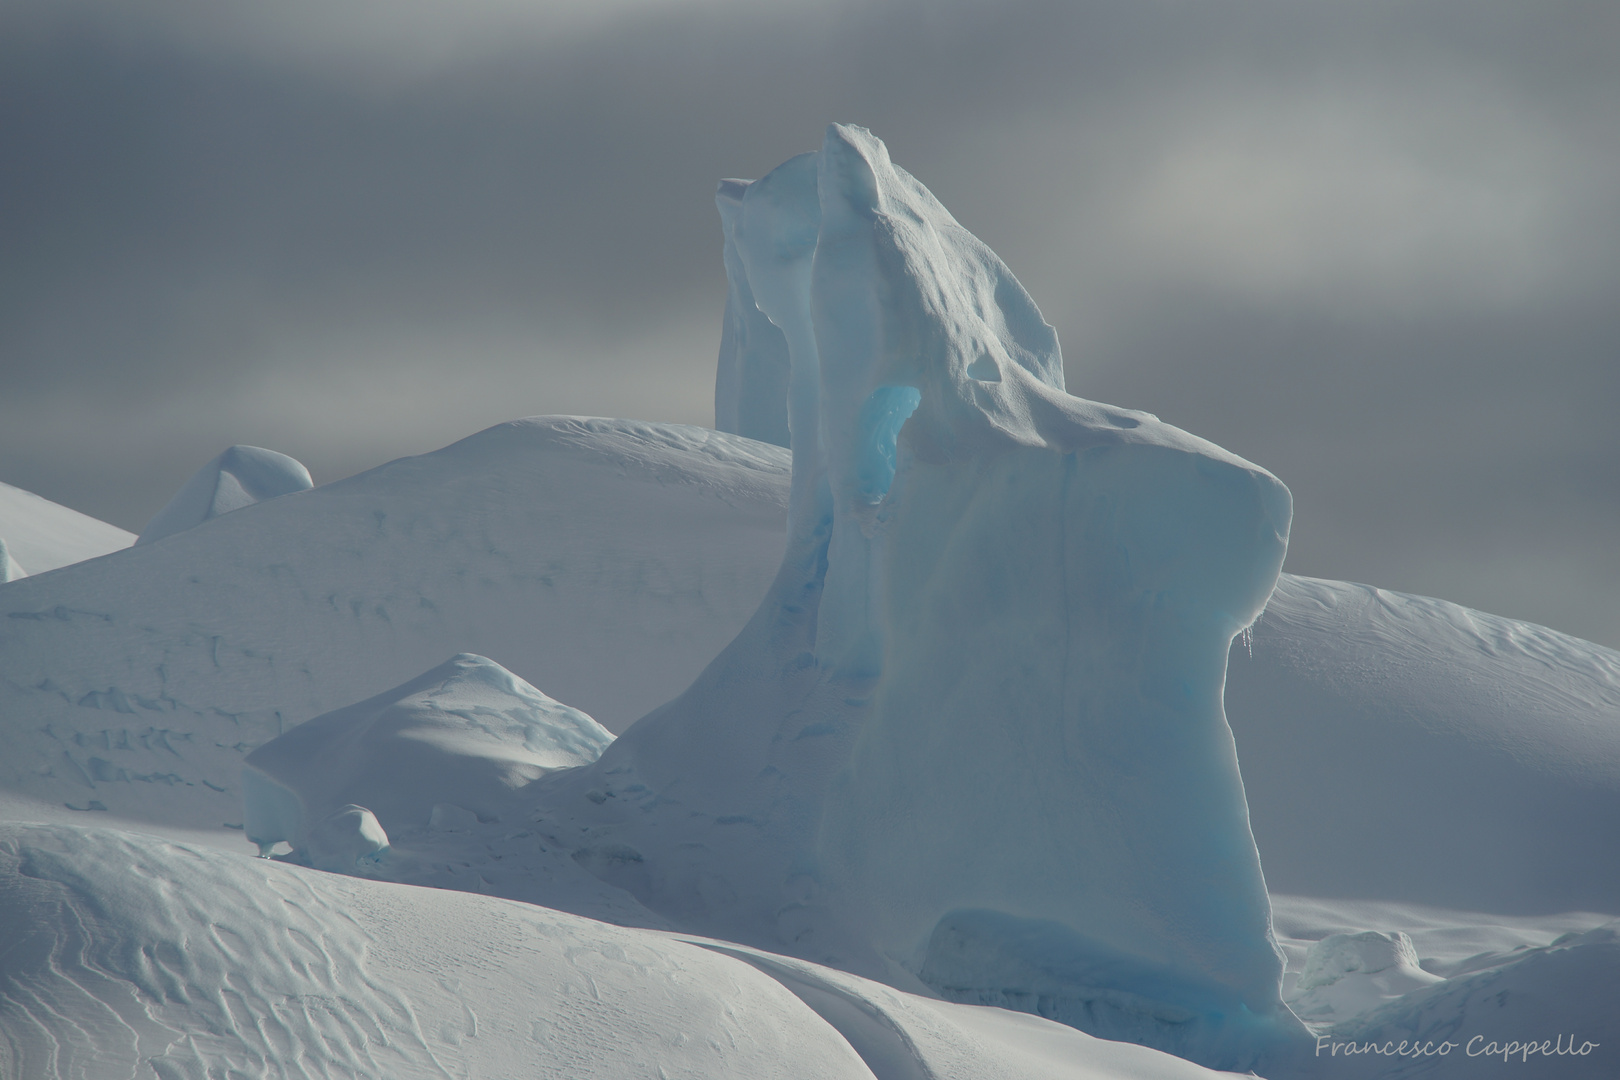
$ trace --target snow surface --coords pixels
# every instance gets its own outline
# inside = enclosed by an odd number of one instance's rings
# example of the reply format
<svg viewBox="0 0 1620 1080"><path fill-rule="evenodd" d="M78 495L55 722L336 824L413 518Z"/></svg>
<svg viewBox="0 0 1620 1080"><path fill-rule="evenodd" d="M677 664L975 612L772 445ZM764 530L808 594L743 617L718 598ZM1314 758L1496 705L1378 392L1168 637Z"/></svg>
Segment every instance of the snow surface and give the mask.
<svg viewBox="0 0 1620 1080"><path fill-rule="evenodd" d="M1612 856L1613 838L1620 837L1620 653L1555 631L1436 600L1346 583L1283 575L1250 643L1233 648L1225 693L1267 883L1276 891L1320 896L1374 898L1507 913L1589 910L1620 912L1620 861Z"/></svg>
<svg viewBox="0 0 1620 1080"><path fill-rule="evenodd" d="M1262 620L1227 650L1247 608L1198 589L1242 562L1244 484L1266 509L1267 474L1150 417L1061 395L1055 341L1009 272L858 131L832 162L809 154L762 181L721 190L729 257L792 349L792 477L782 448L697 429L566 417L519 421L346 481L252 505L147 545L0 589L0 819L55 823L0 826L0 1076L558 1076L1189 1077L1217 1075L1188 1061L1050 1021L1236 1060L1214 1024L1175 1022L1209 1004L1185 963L1145 964L1125 918L1043 915L1077 846L1109 856L1066 812L1075 799L1120 836L1139 835L1136 892L1162 878L1188 803L1218 792L1232 747L1191 767L1192 784L1150 786L1183 752L1174 736L1071 724L1052 742L1036 723L1049 655L1074 659L1060 685L1123 716L1168 690L1204 688L1204 704L1157 715L1220 719L1220 670L1259 856L1273 891L1275 995L1312 1020L1260 1070L1282 1077L1611 1077L1620 1043L1620 898L1613 881L1620 654L1548 630L1422 598L1282 574ZM1152 565L1165 565L1144 623L1076 584L1101 577L1121 594ZM1476 1050L1420 1059L1388 1055L1398 1041L1479 1038ZM249 818L292 847L272 862L247 857ZM1041 535L1078 519L1082 560L1053 557ZM746 373L758 336L731 341L734 374ZM679 694L615 743L585 712L616 729ZM1071 457L1075 475L1043 479L1038 462ZM1242 903L1201 925L1245 926ZM823 219L836 223L827 260L816 255ZM1087 774L1084 753L1127 748ZM1235 531L1181 539L1224 519ZM1172 677L1201 648L1195 679Z"/></svg>
<svg viewBox="0 0 1620 1080"><path fill-rule="evenodd" d="M626 1078L871 1077L847 1043L781 986L753 968L694 946L509 901L360 880L97 829L6 827L0 838L0 1074L9 1077L206 1076L404 1078L448 1076Z"/></svg>
<svg viewBox="0 0 1620 1080"><path fill-rule="evenodd" d="M834 971L715 942L630 929L494 898L375 882L106 830L0 825L0 1075L21 1077L204 1076L406 1078L456 1076L726 1080L881 1078L1192 1080L1216 1074L1146 1048L1101 1042L1046 1020L994 1010L966 1011Z"/></svg>
<svg viewBox="0 0 1620 1080"><path fill-rule="evenodd" d="M29 818L61 820L98 807L119 818L216 832L242 824L240 774L244 755L291 726L398 685L462 651L476 651L614 728L623 726L681 690L745 623L780 561L788 464L785 450L698 428L554 417L503 424L437 452L394 462L351 479L244 508L167 539L4 587L0 600L0 789L11 800L30 799Z"/></svg>
<svg viewBox="0 0 1620 1080"><path fill-rule="evenodd" d="M0 483L0 536L11 558L25 574L35 575L127 548L136 541L133 534L14 486Z"/></svg>
<svg viewBox="0 0 1620 1080"><path fill-rule="evenodd" d="M1330 1019L1360 1015L1414 990L1444 980L1422 969L1410 936L1404 932L1362 931L1330 935L1309 946L1289 1004L1296 1014L1307 1020Z"/></svg>
<svg viewBox="0 0 1620 1080"><path fill-rule="evenodd" d="M581 766L596 760L614 737L589 716L549 698L488 659L464 653L392 691L306 722L247 756L243 780L246 836L265 852L282 840L300 849L312 825L349 804L360 803L389 831L430 824L438 809L451 805L481 818L499 817L514 791L554 770Z"/></svg>
<svg viewBox="0 0 1620 1080"><path fill-rule="evenodd" d="M188 529L219 516L265 500L312 488L313 482L305 466L285 454L253 446L233 445L201 467L147 525L135 543L146 544Z"/></svg>

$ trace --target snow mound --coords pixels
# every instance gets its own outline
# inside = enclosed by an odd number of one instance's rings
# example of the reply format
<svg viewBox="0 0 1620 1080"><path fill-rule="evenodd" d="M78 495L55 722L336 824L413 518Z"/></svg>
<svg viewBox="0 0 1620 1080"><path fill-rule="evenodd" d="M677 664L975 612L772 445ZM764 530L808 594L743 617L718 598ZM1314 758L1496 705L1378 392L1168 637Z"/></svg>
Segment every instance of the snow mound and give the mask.
<svg viewBox="0 0 1620 1080"><path fill-rule="evenodd" d="M137 538L124 530L14 486L0 483L0 535L15 562L29 574L35 575L130 547Z"/></svg>
<svg viewBox="0 0 1620 1080"><path fill-rule="evenodd" d="M592 867L683 926L913 984L930 973L931 942L963 912L975 912L984 955L1017 949L1030 926L1051 927L1107 950L1108 963L1067 969L1075 996L1116 991L1143 1043L1173 1049L1209 1066L1249 1068L1274 1045L1305 1036L1278 996L1282 967L1220 692L1229 644L1260 611L1276 580L1286 544L1291 498L1270 473L1152 417L1067 396L1055 334L1005 265L965 229L863 129L833 125L819 153L797 157L743 190L729 233L756 305L781 330L790 354L793 474L787 553L773 588L747 628L684 695L629 729L592 767L544 782L554 801L641 859ZM1004 972L993 965L951 973L957 991L996 990Z"/></svg>
<svg viewBox="0 0 1620 1080"><path fill-rule="evenodd" d="M1392 969L1405 972L1420 971L1416 954L1409 936L1402 932L1386 933L1366 931L1360 933L1331 935L1314 944L1307 956L1305 967L1298 984L1300 990L1309 990L1330 985L1351 974L1374 974Z"/></svg>
<svg viewBox="0 0 1620 1080"><path fill-rule="evenodd" d="M244 1076L275 1078L338 1076L360 1080L535 1076L598 1080L657 1075L702 1080L872 1080L872 1074L843 1038L780 984L750 966L695 945L493 898L393 885L95 829L3 826L0 837L0 1076L29 1078Z"/></svg>
<svg viewBox="0 0 1620 1080"><path fill-rule="evenodd" d="M1421 968L1411 938L1404 932L1363 931L1358 933L1330 935L1311 945L1306 955L1304 967L1287 1002L1296 1014L1306 1021L1364 1014L1389 1000L1443 980Z"/></svg>
<svg viewBox="0 0 1620 1080"><path fill-rule="evenodd" d="M498 818L512 807L514 792L549 772L594 762L614 737L587 715L553 700L486 658L464 653L388 692L308 721L253 751L244 765L245 833L264 853L282 840L324 869L316 831L357 835L374 844L355 858L387 848L387 834L450 820L453 806L480 818ZM378 835L372 837L363 823L333 824L329 816L361 809ZM349 859L344 841L333 858Z"/></svg>
<svg viewBox="0 0 1620 1080"><path fill-rule="evenodd" d="M1249 642L1231 650L1225 705L1235 734L1253 826L1271 890L1320 896L1365 897L1511 914L1582 910L1620 912L1620 861L1608 856L1609 837L1620 836L1620 653L1552 630L1431 599L1347 583L1283 575Z"/></svg>
<svg viewBox="0 0 1620 1080"><path fill-rule="evenodd" d="M290 456L258 447L236 445L228 448L197 471L168 503L152 519L135 542L143 545L188 529L219 516L265 500L310 489L314 484L307 469Z"/></svg>
<svg viewBox="0 0 1620 1080"><path fill-rule="evenodd" d="M754 966L790 991L848 1040L880 1080L923 1080L951 1078L990 1080L1128 1077L1138 1080L1224 1076L1175 1057L1125 1043L1094 1038L1075 1029L1025 1013L928 999L825 967L737 945L696 938L684 938Z"/></svg>
<svg viewBox="0 0 1620 1080"><path fill-rule="evenodd" d="M785 450L700 428L553 416L503 424L443 449L290 497L257 503L171 537L0 588L0 801L29 799L29 820L81 819L87 808L153 828L210 829L219 842L239 844L245 754L306 720L395 687L461 652L478 653L617 730L685 688L754 612L781 560L789 465Z"/></svg>
<svg viewBox="0 0 1620 1080"><path fill-rule="evenodd" d="M1377 1077L1381 1080L1471 1080L1489 1070L1519 1067L1528 1075L1566 1080L1601 1080L1615 1075L1615 1053L1620 1044L1620 1022L1613 1005L1620 997L1620 922L1579 933L1571 933L1544 947L1518 952L1498 965L1454 977L1406 995L1352 1021L1337 1025L1317 1039L1316 1075L1327 1077ZM1403 1043L1435 1049L1425 1054L1391 1054Z"/></svg>
<svg viewBox="0 0 1620 1080"><path fill-rule="evenodd" d="M369 809L349 803L316 822L303 835L304 846L299 851L314 868L341 873L354 873L378 862L389 847L388 837L377 819Z"/></svg>

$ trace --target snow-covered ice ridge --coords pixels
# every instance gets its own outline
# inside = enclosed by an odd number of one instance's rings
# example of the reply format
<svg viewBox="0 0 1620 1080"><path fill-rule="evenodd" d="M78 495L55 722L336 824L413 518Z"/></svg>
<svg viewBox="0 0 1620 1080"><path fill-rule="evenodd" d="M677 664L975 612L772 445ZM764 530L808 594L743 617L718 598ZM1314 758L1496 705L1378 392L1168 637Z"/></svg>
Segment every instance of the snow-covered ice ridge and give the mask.
<svg viewBox="0 0 1620 1080"><path fill-rule="evenodd" d="M842 318L793 252L805 242L802 187L814 190L821 246L821 154L777 181L721 186L732 286L716 403L732 392L736 420L781 388L772 423L793 421L793 477L780 447L690 428L564 417L517 422L344 482L236 508L152 543L0 589L0 816L57 825L0 828L0 1076L353 1075L1052 1077L1214 1075L1193 1062L1053 1024L1033 1012L1204 1057L1260 1052L1200 1021L1166 1039L1162 994L1188 994L1176 969L1143 972L1106 917L1081 925L951 899L916 955L892 947L922 903L882 891L898 870L932 877L948 898L985 890L984 833L1011 850L991 865L1015 876L1062 854L1073 833L1045 827L1040 790L1061 798L1074 778L1040 771L1038 735L992 720L1007 703L972 689L995 673L1013 696L1052 650L1029 582L1045 568L1037 535L1070 504L1011 491L1029 478L994 461L1168 450L1268 481L1263 472L1141 415L1060 394L1055 341L1002 265L898 169L870 190L899 193L866 221L905 258L852 230L842 240L923 289L873 276L888 304L864 340L943 343L944 375L919 362L909 394L866 395L854 350L823 350L817 322ZM1272 896L1284 998L1339 1044L1464 1035L1609 1040L1593 1055L1513 1064L1533 1076L1611 1076L1620 990L1616 871L1603 846L1619 831L1620 655L1562 634L1426 599L1283 574L1250 641L1231 648L1226 703L1267 879L1323 898ZM809 333L755 320L738 336L736 302L784 298L745 264L750 200L766 200L767 255L810 282ZM1259 1058L1266 1076L1476 1077L1479 1059L1317 1058ZM987 624L942 670L926 663L955 620ZM908 718L903 701L931 674L934 703L967 686L962 707ZM241 825L295 846L282 864L249 859ZM676 698L614 743L579 707L621 731L641 710ZM863 862L847 850L863 824L881 841ZM153 835L229 844L240 856L169 843ZM992 368L1009 386L974 416ZM749 378L756 345L777 368ZM1195 509L1167 499L1169 524Z"/></svg>
<svg viewBox="0 0 1620 1080"><path fill-rule="evenodd" d="M122 529L8 484L0 483L0 547L6 549L0 555L0 584L31 574L39 574L129 547L137 537Z"/></svg>

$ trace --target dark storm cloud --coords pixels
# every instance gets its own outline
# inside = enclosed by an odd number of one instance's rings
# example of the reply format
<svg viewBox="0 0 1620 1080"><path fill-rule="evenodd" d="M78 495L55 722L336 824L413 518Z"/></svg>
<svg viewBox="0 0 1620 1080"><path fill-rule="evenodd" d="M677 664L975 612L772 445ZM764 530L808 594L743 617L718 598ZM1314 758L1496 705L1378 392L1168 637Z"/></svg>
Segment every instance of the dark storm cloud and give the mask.
<svg viewBox="0 0 1620 1080"><path fill-rule="evenodd" d="M817 142L827 120L865 123L1021 276L1063 338L1071 391L1156 413L1273 469L1294 489L1298 510L1289 569L1439 595L1620 644L1620 492L1616 492L1620 266L1617 17L1614 4L1343 3L697 4L554 5L65 3L13 5L0 19L0 275L0 478L137 530L198 463L237 440L294 453L323 481L526 412L586 411L706 423L723 285L711 191L718 175L755 175Z"/></svg>

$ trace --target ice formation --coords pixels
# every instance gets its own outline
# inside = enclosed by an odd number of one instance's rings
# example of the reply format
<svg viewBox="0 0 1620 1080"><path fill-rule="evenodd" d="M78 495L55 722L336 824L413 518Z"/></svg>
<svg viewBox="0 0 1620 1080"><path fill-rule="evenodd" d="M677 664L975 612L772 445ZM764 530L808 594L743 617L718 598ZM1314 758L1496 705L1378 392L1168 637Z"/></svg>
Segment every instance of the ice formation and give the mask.
<svg viewBox="0 0 1620 1080"><path fill-rule="evenodd" d="M388 846L387 834L428 825L452 806L479 818L497 817L512 804L516 791L549 772L595 761L614 737L589 716L553 700L486 658L464 653L391 691L308 721L249 754L243 773L246 836L266 852L283 840L319 868L372 855Z"/></svg>
<svg viewBox="0 0 1620 1080"><path fill-rule="evenodd" d="M35 575L127 548L135 542L135 536L115 526L51 501L24 489L0 482L0 532L13 559L31 574Z"/></svg>
<svg viewBox="0 0 1620 1080"><path fill-rule="evenodd" d="M9 548L4 539L0 537L0 584L26 577L27 573L17 561L12 557Z"/></svg>
<svg viewBox="0 0 1620 1080"><path fill-rule="evenodd" d="M788 408L794 467L787 556L772 590L746 629L685 694L637 724L593 766L558 781L559 800L592 786L618 796L595 816L642 856L628 887L650 906L700 928L903 980L920 978L959 1000L1063 998L1070 1022L1224 1067L1250 1067L1271 1047L1303 1034L1278 997L1282 966L1220 694L1229 643L1259 613L1279 574L1291 511L1288 491L1266 471L1146 415L1066 395L1056 337L1010 271L860 128L833 125L820 152L798 157L728 197L729 268L784 337L792 364ZM1057 950L1065 959L1032 996L1027 957ZM975 962L952 963L970 938Z"/></svg>
<svg viewBox="0 0 1620 1080"><path fill-rule="evenodd" d="M505 423L452 446L125 552L129 534L0 484L0 536L32 576L0 590L0 818L57 825L0 825L0 1075L194 1074L481 1075L966 1078L1213 1077L1200 1065L1042 1018L1278 1078L1473 1080L1480 1058L1312 1057L1279 1005L1267 914L1219 695L1225 643L1263 598L1284 538L1287 497L1263 472L1151 418L1064 396L1055 342L1011 274L858 129L833 129L825 148L720 193L732 290L715 404L730 427L792 443L793 477L781 448L691 427L560 417ZM1620 654L1558 633L1419 597L1283 575L1248 648L1234 649L1225 696L1267 875L1314 895L1270 897L1286 970L1280 995L1333 1044L1494 1038L1526 1076L1612 1077L1620 980L1620 922L1573 906L1615 911L1620 876L1604 845L1620 824ZM466 655L358 706L299 725L470 648L619 727L680 689L733 636L695 686L617 741L488 660ZM300 845L276 864L242 851L242 756L276 734L249 770L247 832Z"/></svg>
<svg viewBox="0 0 1620 1080"><path fill-rule="evenodd" d="M759 309L742 265L734 234L747 182L730 180L721 182L716 198L724 233L723 258L727 269L728 291L723 320L715 390L715 425L718 430L785 447L790 444L787 413L789 362L787 344L781 330Z"/></svg>
<svg viewBox="0 0 1620 1080"><path fill-rule="evenodd" d="M1403 932L1364 931L1329 935L1309 946L1289 1004L1305 1020L1361 1014L1412 991L1443 981L1439 976L1423 970L1410 936Z"/></svg>
<svg viewBox="0 0 1620 1080"><path fill-rule="evenodd" d="M146 526L135 543L146 544L188 529L221 515L268 499L309 489L314 484L307 469L290 456L258 447L235 444L200 468Z"/></svg>

